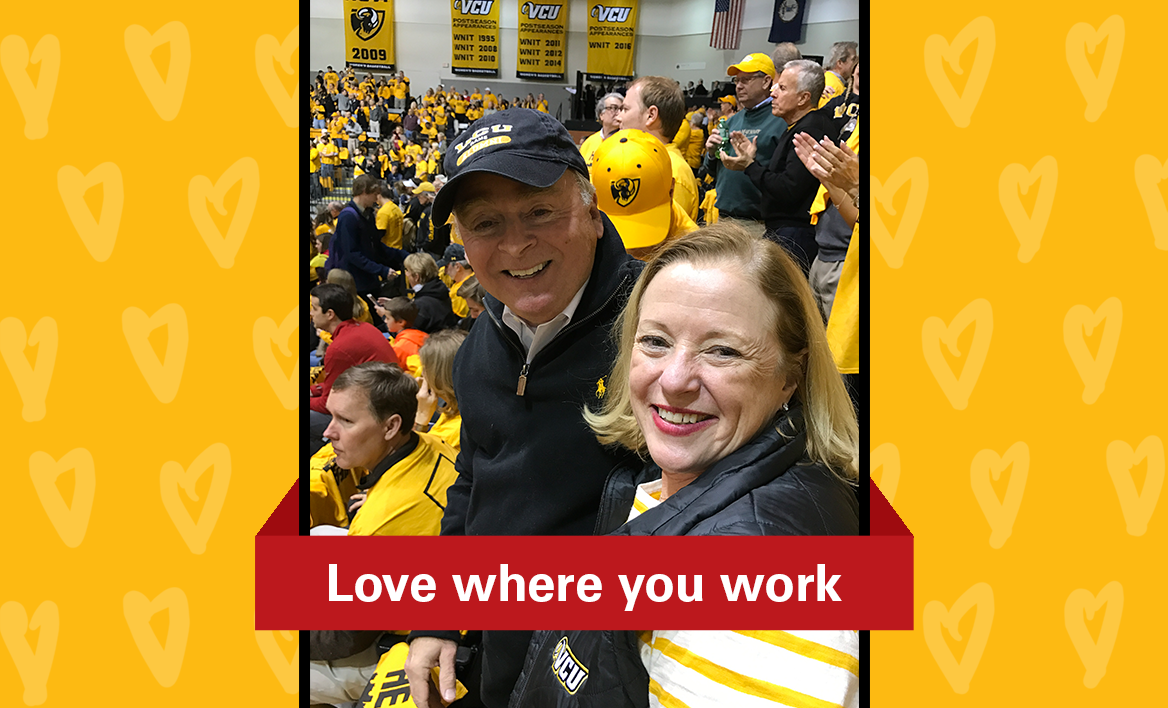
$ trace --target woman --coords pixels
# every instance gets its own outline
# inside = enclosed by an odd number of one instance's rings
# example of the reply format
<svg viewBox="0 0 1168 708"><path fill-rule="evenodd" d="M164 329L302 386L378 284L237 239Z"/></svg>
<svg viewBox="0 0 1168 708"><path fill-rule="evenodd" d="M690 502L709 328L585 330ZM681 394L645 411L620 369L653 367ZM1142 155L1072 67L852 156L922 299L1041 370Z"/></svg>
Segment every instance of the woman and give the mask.
<svg viewBox="0 0 1168 708"><path fill-rule="evenodd" d="M635 287L618 328L620 350L600 408L584 416L602 442L621 445L649 459L643 470L616 470L605 487L616 492L603 498L598 526L617 535L836 535L858 533L858 505L851 485L858 477L858 429L855 415L827 345L823 326L807 281L794 261L776 244L754 237L741 226L723 222L678 239L647 265ZM537 632L510 705L533 707L560 689L550 668L556 645L565 635L576 657L592 670L589 678L624 677L583 686L573 705L631 706L684 704L692 707L742 705L753 686L754 703L794 690L835 706L857 704L859 635L846 630L799 633L656 631L636 635L626 632Z"/></svg>
<svg viewBox="0 0 1168 708"><path fill-rule="evenodd" d="M413 291L412 298L418 308L418 315L414 325L418 329L429 334L457 326L458 318L453 312L449 292L446 286L439 280L437 264L429 253L420 252L408 255L404 260L404 269L408 285Z"/></svg>
<svg viewBox="0 0 1168 708"><path fill-rule="evenodd" d="M454 358L467 335L464 330L453 329L438 332L428 337L418 352L422 367L422 374L419 378L418 403L414 431L427 432L440 438L456 451L460 450L461 417L453 384ZM431 420L436 411L440 411L439 419L431 425ZM443 405L439 409L439 400Z"/></svg>

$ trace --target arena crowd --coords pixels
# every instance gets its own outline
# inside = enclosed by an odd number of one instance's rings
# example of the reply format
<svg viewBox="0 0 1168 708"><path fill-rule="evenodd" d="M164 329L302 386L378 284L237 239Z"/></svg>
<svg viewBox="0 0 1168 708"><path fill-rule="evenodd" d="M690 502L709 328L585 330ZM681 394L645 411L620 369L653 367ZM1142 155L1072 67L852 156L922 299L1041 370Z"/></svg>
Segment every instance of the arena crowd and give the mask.
<svg viewBox="0 0 1168 708"><path fill-rule="evenodd" d="M669 77L641 76L625 86L590 88L601 129L578 145L539 95L509 101L485 87L439 85L414 94L404 73L379 77L329 68L317 74L311 100L309 265L311 330L309 467L311 532L322 535L837 535L858 533L858 414L868 403L859 385L860 64L856 42L837 42L822 67L788 44L748 54L726 69L731 82L683 86ZM406 688L418 706L542 706L560 687L551 666L561 638L590 669L585 690L570 693L571 706L726 706L747 700L775 705L858 705L858 637L855 631L809 632L500 632L370 628L364 631L311 632L312 703L358 705ZM376 671L393 655L400 671Z"/></svg>

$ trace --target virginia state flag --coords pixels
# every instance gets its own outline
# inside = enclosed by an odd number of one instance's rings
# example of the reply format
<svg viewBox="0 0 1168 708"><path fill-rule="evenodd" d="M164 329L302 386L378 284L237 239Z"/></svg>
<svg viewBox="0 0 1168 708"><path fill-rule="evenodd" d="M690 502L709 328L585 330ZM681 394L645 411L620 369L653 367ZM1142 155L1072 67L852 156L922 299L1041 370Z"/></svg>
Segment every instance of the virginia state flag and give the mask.
<svg viewBox="0 0 1168 708"><path fill-rule="evenodd" d="M808 0L775 0L774 11L771 30L768 41L772 43L788 42L799 43L805 20L805 11Z"/></svg>

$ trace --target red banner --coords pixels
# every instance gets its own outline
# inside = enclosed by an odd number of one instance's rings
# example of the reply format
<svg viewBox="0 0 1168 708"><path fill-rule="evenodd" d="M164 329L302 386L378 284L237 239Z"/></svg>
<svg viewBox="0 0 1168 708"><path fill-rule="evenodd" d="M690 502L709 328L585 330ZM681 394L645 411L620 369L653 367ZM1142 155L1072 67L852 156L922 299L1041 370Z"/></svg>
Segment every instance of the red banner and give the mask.
<svg viewBox="0 0 1168 708"><path fill-rule="evenodd" d="M913 629L913 537L877 488L871 484L870 536L830 537L298 537L298 482L256 538L256 629L364 629L371 628L484 629L638 629L664 625L676 629L720 629L737 628L803 630L846 628L876 630Z"/></svg>

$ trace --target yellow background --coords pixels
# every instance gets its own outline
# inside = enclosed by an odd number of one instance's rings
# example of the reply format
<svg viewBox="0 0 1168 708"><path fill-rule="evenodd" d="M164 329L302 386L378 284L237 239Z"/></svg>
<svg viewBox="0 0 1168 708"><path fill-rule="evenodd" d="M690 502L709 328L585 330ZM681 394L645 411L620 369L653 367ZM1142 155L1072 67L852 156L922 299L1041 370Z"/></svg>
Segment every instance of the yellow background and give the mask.
<svg viewBox="0 0 1168 708"><path fill-rule="evenodd" d="M29 140L24 133L24 118L7 77L0 77L0 113L5 131L4 197L6 204L5 291L0 318L19 318L27 332L46 316L56 321L59 344L42 420L24 421L21 396L7 367L0 364L0 423L5 431L6 468L0 535L4 540L0 603L19 602L30 617L46 600L57 604L60 631L47 680L47 705L295 705L299 697L282 689L278 670L296 691L295 636L268 635L282 653L269 665L254 631L253 537L297 476L299 411L285 409L253 353L253 327L264 316L280 324L297 308L303 223L299 200L296 105L285 122L276 102L292 106L299 52L290 55L291 75L274 63L284 96L272 99L258 77L256 43L265 34L282 44L299 23L296 5L134 2L49 9L33 4L7 4L1 36L18 35L33 49L46 33L60 40L60 70L44 138ZM258 164L259 182L254 214L230 269L221 267L195 226L188 202L188 184L200 174L214 184L233 163L247 156ZM230 450L230 480L220 515L202 554L193 554L162 502L161 480L164 464L175 461L183 470L215 442ZM116 163L124 181L124 204L115 244L104 263L91 256L66 211L57 181L60 168L68 164L87 174L104 162ZM122 311L134 306L151 315L172 302L183 308L190 342L177 392L170 403L160 403L136 363L122 329ZM181 105L173 121L159 117L126 55L125 28L138 24L152 34L171 21L182 22L190 36L190 68ZM189 606L190 630L177 680L170 688L161 687L136 644L123 612L123 598L133 590L152 600L169 588L180 588ZM81 447L94 459L95 493L85 537L76 548L66 546L41 504L30 474L30 456L43 451L55 461ZM0 654L0 705L23 705L23 687L5 638ZM295 313L285 342L267 344L284 377L291 377L298 352ZM226 233L243 189L238 184L225 196L225 216L203 203L219 233ZM177 492L188 513L198 519L217 470L204 473L195 485L198 503ZM151 56L166 77L170 48L160 46ZM73 471L57 479L67 503L72 497ZM166 327L155 330L150 342L161 352L169 340ZM165 640L169 613L154 614L153 628ZM99 208L103 186L84 195L91 211ZM37 648L39 630L17 638ZM34 85L42 67L29 67Z"/></svg>
<svg viewBox="0 0 1168 708"><path fill-rule="evenodd" d="M1168 250L1158 249L1133 173L1137 157L1151 153L1163 166L1168 149L1159 120L1168 104L1157 76L1164 45L1164 8L1150 3L942 4L873 2L871 59L864 59L865 90L872 98L871 176L882 185L911 157L927 163L928 186L920 221L899 268L890 268L888 246L871 239L871 443L874 451L889 443L899 452L899 465L873 460L873 476L885 491L895 484L893 504L916 537L915 631L872 633L872 706L1023 705L1121 705L1163 701L1158 683L1168 618L1162 583L1168 525L1162 498L1141 537L1130 535L1108 465L1108 446L1119 440L1135 448L1150 435L1168 442L1168 369L1163 364L1168 336ZM985 86L967 127L958 128L926 73L926 40L932 34L951 44L966 25L984 14L992 20L995 49ZM979 297L992 307L992 333L985 362L964 410L955 409L926 361L925 321L937 316L946 326ZM965 695L957 694L926 641L925 606L938 601L943 614L979 582L992 588L994 609L987 640ZM1094 123L1085 119L1087 101L1068 64L1067 35L1078 22L1099 28L1111 14L1122 17L1126 37L1107 107ZM1096 312L1109 297L1122 303L1122 324L1105 388L1092 405L1083 401L1084 384L1064 340L1064 319L1076 304ZM999 197L999 180L1007 165L1020 164L1029 172L1046 155L1057 161L1057 186L1041 245L1027 264ZM1017 465L992 482L987 464L975 471L995 493L986 513L975 496L971 468L980 450L1002 455L1020 440L1029 448L1029 468L1011 536L998 548L990 547L991 523ZM1086 626L1092 646L1113 612L1120 622L1105 674L1094 688L1084 686L1085 668L1067 627ZM1088 620L1080 608L1067 620L1067 599L1079 588L1096 597L1113 580L1122 586L1123 608L1109 601ZM872 210L895 237L914 186L906 184L887 204L874 182ZM961 661L985 605L967 612L956 624L961 641L940 627L946 650ZM976 324L956 336L958 357L940 345L943 360L956 377L969 357ZM975 41L961 55L961 76L944 63L942 70L960 97L979 48ZM1163 479L1163 466L1143 460L1129 470L1139 491L1146 477ZM1085 336L1082 327L1071 328L1095 358L1110 318ZM1115 35L1090 53L1078 45L1096 75ZM1015 184L1009 192L1031 214L1040 182L1022 196ZM1168 181L1160 181L1159 198L1168 195Z"/></svg>

